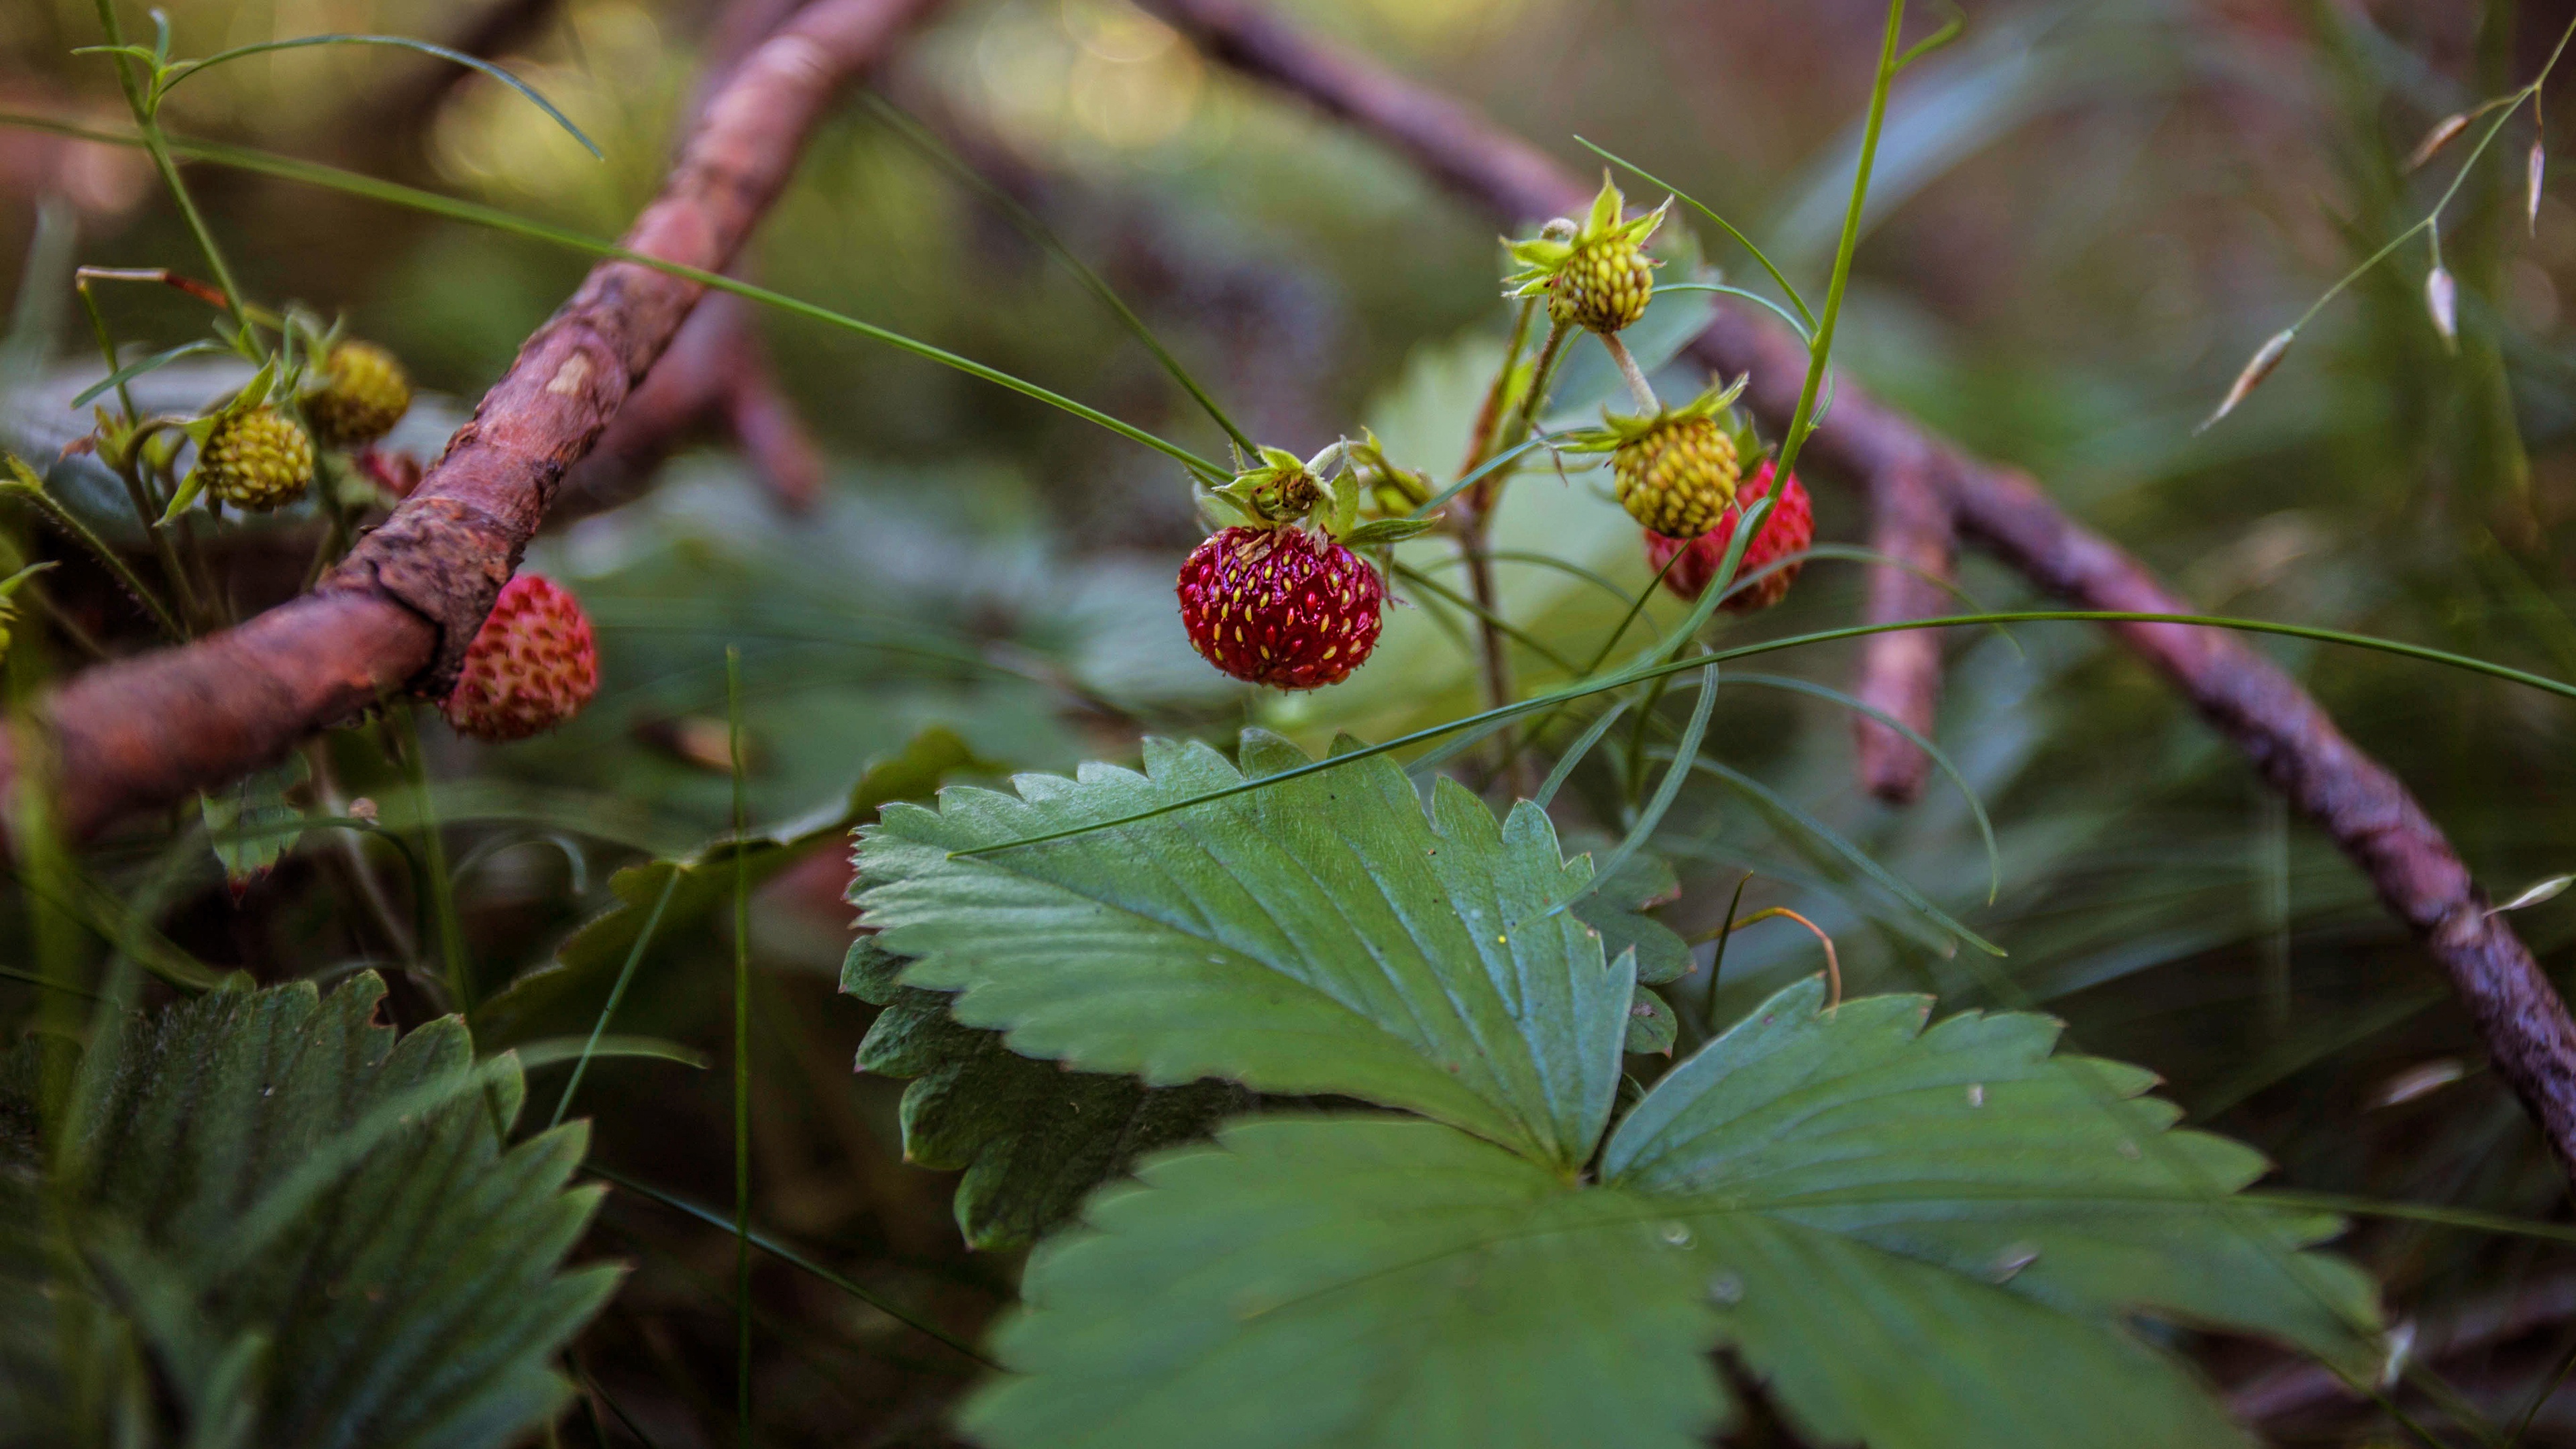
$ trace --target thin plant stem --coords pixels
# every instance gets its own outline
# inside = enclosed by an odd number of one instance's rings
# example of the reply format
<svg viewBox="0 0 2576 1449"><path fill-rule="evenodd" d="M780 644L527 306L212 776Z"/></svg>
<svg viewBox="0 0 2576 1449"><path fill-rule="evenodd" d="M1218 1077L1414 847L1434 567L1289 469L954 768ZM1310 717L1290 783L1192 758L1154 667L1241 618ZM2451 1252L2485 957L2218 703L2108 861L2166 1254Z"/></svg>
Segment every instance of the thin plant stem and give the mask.
<svg viewBox="0 0 2576 1449"><path fill-rule="evenodd" d="M260 150L183 137L174 148L196 159L356 196L555 245L590 256L637 264L714 290L728 292L796 316L848 331L1044 402L1166 455L1207 480L1223 483L1233 471L1140 428L1050 390L933 345L787 295L711 271L638 252L595 237L486 206ZM135 138L20 112L0 111L0 124L110 145L138 146Z"/></svg>
<svg viewBox="0 0 2576 1449"><path fill-rule="evenodd" d="M148 588L116 552L40 486L28 481L29 474L0 481L0 497L14 497L25 501L87 551L148 611L169 639L183 643L191 635L155 592ZM137 487L129 475L128 487Z"/></svg>
<svg viewBox="0 0 2576 1449"><path fill-rule="evenodd" d="M75 290L90 322L106 366L112 376L121 369L113 336L89 286L89 276L81 275L76 279ZM116 392L126 420L130 424L138 420L140 415L132 396L128 382L120 380L116 385Z"/></svg>
<svg viewBox="0 0 2576 1449"><path fill-rule="evenodd" d="M560 1126L601 1038L605 1034L640 963L655 936L684 871L675 861L652 909L637 936L558 1101L548 1127Z"/></svg>
<svg viewBox="0 0 2576 1449"><path fill-rule="evenodd" d="M1861 227L1875 157L1883 127L1893 78L1899 65L1897 45L1905 8L1904 0L1891 0L1887 12L1881 56L1872 88L1855 175L1826 296L1798 400L1778 450L1774 471L1781 478L1791 477L1827 368Z"/></svg>
<svg viewBox="0 0 2576 1449"><path fill-rule="evenodd" d="M739 647L728 645L726 652L729 763L731 772L734 849L733 1035L733 1113L736 1261L738 1446L748 1449L752 1442L753 1403L752 1374L750 1103L750 1014L748 857L741 845L747 834L746 775L742 728L742 679Z"/></svg>
<svg viewBox="0 0 2576 1449"><path fill-rule="evenodd" d="M170 146L158 123L156 105L134 75L135 62L129 55L114 55L120 85L151 160L204 255L246 345L257 347L251 320L244 307L243 294L218 243L179 172ZM95 0L103 32L110 45L122 47L126 42L113 0Z"/></svg>
<svg viewBox="0 0 2576 1449"><path fill-rule="evenodd" d="M960 157L914 116L872 91L862 91L859 103L910 145L986 197L1015 226L1063 264L1147 348L1168 373L1247 456L1257 455L1258 447L1099 274L1080 260L1035 213Z"/></svg>
<svg viewBox="0 0 2576 1449"><path fill-rule="evenodd" d="M2459 169L2424 217L2397 233L2328 288L2284 331L2295 334L2337 297L2420 232L2433 231L2437 247L2439 219L2498 134L2526 99L2536 104L2541 90L2576 34L2576 19L2559 36L2547 60L2531 82L2480 110L2493 108L2496 112L2461 163Z"/></svg>
<svg viewBox="0 0 2576 1449"><path fill-rule="evenodd" d="M2515 1449L2540 1411L2576 1369L2576 1342L2571 1342L2552 1372L2516 1417L2502 1439L2502 1449Z"/></svg>
<svg viewBox="0 0 2576 1449"><path fill-rule="evenodd" d="M1708 665L1792 649L1898 631L2029 622L2156 623L2219 628L2365 648L2507 680L2576 701L2576 684L2427 646L2301 625L2203 615L2091 610L2032 610L1958 615L1852 625L1716 650L1694 658L1646 663L1600 679L1582 681L1498 708L1438 723L1374 744L1346 750L1321 760L1126 814L1029 836L951 851L950 858L971 858L1120 827L1286 783L1520 715L1556 709L1574 701Z"/></svg>
<svg viewBox="0 0 2576 1449"><path fill-rule="evenodd" d="M446 985L453 1009L469 1013L478 1001L462 937L462 928L441 831L429 791L426 764L410 704L403 703L386 710L385 720L415 802L420 853L426 887L431 897Z"/></svg>
<svg viewBox="0 0 2576 1449"><path fill-rule="evenodd" d="M1462 476L1470 473L1489 458L1514 376L1527 343L1539 299L1532 297L1524 300L1516 316L1503 359L1481 405L1472 430L1468 450L1460 470Z"/></svg>
<svg viewBox="0 0 2576 1449"><path fill-rule="evenodd" d="M1715 932L1716 949L1712 955L1709 983L1703 995L1701 1015L1701 1033L1704 1038L1714 1038L1717 1034L1715 1014L1723 962L1744 892L1755 874L1748 870L1738 881L1724 919Z"/></svg>
<svg viewBox="0 0 2576 1449"><path fill-rule="evenodd" d="M1615 333L1599 333L1599 338L1619 369L1641 414L1651 417L1662 412L1662 406L1649 381L1630 351Z"/></svg>

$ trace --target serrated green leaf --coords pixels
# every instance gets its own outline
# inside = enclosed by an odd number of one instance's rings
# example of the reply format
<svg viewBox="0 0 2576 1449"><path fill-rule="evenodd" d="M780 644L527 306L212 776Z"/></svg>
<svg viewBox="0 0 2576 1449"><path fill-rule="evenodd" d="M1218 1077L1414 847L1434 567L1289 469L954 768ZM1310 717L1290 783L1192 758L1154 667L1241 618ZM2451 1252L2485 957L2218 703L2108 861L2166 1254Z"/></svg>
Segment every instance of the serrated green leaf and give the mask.
<svg viewBox="0 0 2576 1449"><path fill-rule="evenodd" d="M814 852L846 838L848 831L891 800L928 798L950 773L995 774L1003 767L979 758L965 741L945 728L932 726L914 737L895 755L868 765L844 802L811 817L741 841L718 839L686 858L654 860L613 873L609 887L621 903L582 926L558 950L555 963L521 977L474 1012L474 1029L489 1041L518 1041L576 1002L593 1010L606 995L675 875L678 880L656 930L661 942L678 942L705 925L732 899L735 855L745 856L745 872L754 888Z"/></svg>
<svg viewBox="0 0 2576 1449"><path fill-rule="evenodd" d="M222 991L114 1027L81 1064L75 1121L52 1192L71 1205L65 1242L52 1252L1 1253L22 1291L31 1268L47 1277L39 1294L110 1341L132 1344L124 1371L148 1369L188 1417L189 1442L304 1445L499 1446L556 1412L571 1391L549 1361L615 1288L617 1269L560 1267L596 1207L598 1190L563 1188L584 1151L584 1129L568 1126L511 1146L505 1139L525 1092L514 1060L476 1064L464 1025L449 1017L402 1036L372 1020L384 988L363 973L326 999L305 982L260 992ZM38 1192L26 1160L0 1179L0 1197ZM55 1404L55 1423L76 1423L69 1406ZM0 1090L33 1086L24 1070Z"/></svg>
<svg viewBox="0 0 2576 1449"><path fill-rule="evenodd" d="M2331 1230L2331 1218L2224 1198L2256 1165L2244 1148L2170 1127L2172 1108L2133 1097L2148 1079L2134 1068L2049 1055L2056 1026L2033 1015L1959 1016L1923 1032L1919 998L1870 998L1821 1015L1821 988L1811 981L1783 992L1660 1084L1618 1130L1600 1186L1584 1186L1440 1124L1371 1118L1271 1118L1227 1128L1214 1146L1162 1155L1086 1207L1087 1227L1054 1238L1031 1258L1020 1309L995 1340L1011 1373L968 1401L963 1424L993 1449L1050 1446L1453 1449L1687 1449L1734 1417L1708 1353L1728 1347L1764 1382L1801 1441L1905 1449L2163 1449L2252 1443L2182 1362L2125 1326L2133 1309L2263 1333L2358 1364L2375 1311L2358 1273L2301 1246Z"/></svg>
<svg viewBox="0 0 2576 1449"><path fill-rule="evenodd" d="M965 1024L1005 1031L1013 1051L1171 1086L1216 1076L1268 1093L1345 1095L1420 1112L1572 1171L1588 1158L1611 1106L1633 985L1633 963L1605 961L1598 931L1548 907L1589 877L1588 861L1564 862L1545 814L1523 805L1504 823L1452 781L1437 786L1429 818L1401 769L1381 758L1083 836L967 858L951 854L1135 813L1308 763L1278 736L1246 731L1242 773L1206 745L1147 741L1144 774L1092 763L1078 777L1018 776L1016 796L976 788L944 790L939 811L893 806L863 835L857 900L886 950L916 958L905 983L959 994L950 1009Z"/></svg>
<svg viewBox="0 0 2576 1449"><path fill-rule="evenodd" d="M899 1109L906 1160L922 1167L964 1171L953 1202L956 1219L968 1244L986 1250L1030 1245L1071 1217L1083 1197L1149 1151L1204 1137L1223 1117L1243 1112L1255 1099L1234 1084L1206 1081L1179 1087L1148 1088L1132 1078L1070 1071L1011 1053L997 1033L963 1026L948 1017L946 996L897 984L904 962L862 937L844 965L843 990L884 1007L859 1048L858 1069L911 1081Z"/></svg>

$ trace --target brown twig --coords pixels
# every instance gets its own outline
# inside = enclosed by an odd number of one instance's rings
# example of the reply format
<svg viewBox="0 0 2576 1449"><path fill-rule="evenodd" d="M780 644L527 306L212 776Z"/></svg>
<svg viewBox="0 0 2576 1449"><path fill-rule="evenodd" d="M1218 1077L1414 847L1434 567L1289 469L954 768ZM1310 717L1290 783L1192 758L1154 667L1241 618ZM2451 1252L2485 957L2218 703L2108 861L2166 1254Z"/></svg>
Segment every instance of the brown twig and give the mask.
<svg viewBox="0 0 2576 1449"><path fill-rule="evenodd" d="M2387 907L2410 926L2448 976L2498 1069L2532 1113L2562 1166L2576 1173L2576 1023L2524 944L2493 914L2453 847L2396 778L2354 745L2291 677L2222 630L2163 624L2110 625L2124 643L2167 677L2306 816L2328 832L2369 876ZM1502 220L1517 222L1566 212L1588 195L1577 175L1462 105L1355 56L1317 44L1243 0L1146 0L1147 5L1215 57L1358 125ZM1828 425L1810 440L1808 458L1851 479L1874 480L1895 468L1919 468L1961 532L2060 598L2091 610L2196 613L2116 545L2066 516L2026 476L1969 459L1843 379ZM1778 323L1722 301L1692 354L1721 375L1752 374L1747 404L1777 428L1789 417L1805 370L1806 349Z"/></svg>
<svg viewBox="0 0 2576 1449"><path fill-rule="evenodd" d="M199 643L95 669L72 680L44 705L58 743L58 820L69 834L87 834L128 813L166 804L275 760L310 732L353 715L392 691L441 694L571 465L587 454L699 299L700 286L641 264L613 261L595 267L574 297L532 337L414 493L309 594ZM707 269L722 269L785 185L806 138L845 79L876 61L937 0L817 0L754 51L713 101L662 192L630 228L623 245L645 255Z"/></svg>
<svg viewBox="0 0 2576 1449"><path fill-rule="evenodd" d="M1924 459L1881 469L1866 480L1873 518L1871 548L1912 568L1880 566L1871 571L1866 611L1868 623L1888 623L1939 616L1954 602L1937 581L1950 578L1955 541L1950 512L1932 486ZM1897 719L1926 739L1932 737L1941 686L1941 637L1936 630L1904 630L1871 636L1862 645L1855 697ZM1864 788L1890 804L1909 804L1920 797L1928 781L1932 760L1921 748L1876 718L1854 715L1856 769Z"/></svg>

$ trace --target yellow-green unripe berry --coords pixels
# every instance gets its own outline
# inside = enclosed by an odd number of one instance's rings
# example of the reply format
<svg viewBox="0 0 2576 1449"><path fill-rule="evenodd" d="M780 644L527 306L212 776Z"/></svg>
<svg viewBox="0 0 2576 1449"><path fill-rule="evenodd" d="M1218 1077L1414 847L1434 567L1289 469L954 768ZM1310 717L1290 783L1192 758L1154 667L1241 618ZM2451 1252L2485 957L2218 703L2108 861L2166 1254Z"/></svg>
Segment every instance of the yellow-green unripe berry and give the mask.
<svg viewBox="0 0 2576 1449"><path fill-rule="evenodd" d="M1634 519L1654 532L1675 539L1693 539L1715 527L1734 496L1741 471L1735 442L1712 416L1678 416L1617 448L1613 461L1617 498Z"/></svg>
<svg viewBox="0 0 2576 1449"><path fill-rule="evenodd" d="M1636 237L1622 232L1614 232L1581 247L1568 258L1548 288L1548 310L1551 320L1561 325L1578 326L1601 334L1615 333L1636 323L1645 313L1653 291L1652 267Z"/></svg>
<svg viewBox="0 0 2576 1449"><path fill-rule="evenodd" d="M314 473L314 454L311 440L295 421L273 406L262 405L224 418L204 443L200 460L210 491L226 504L247 510L266 511L297 500L308 490Z"/></svg>
<svg viewBox="0 0 2576 1449"><path fill-rule="evenodd" d="M360 340L337 344L328 356L328 384L304 398L304 410L318 442L326 448L343 449L370 443L390 432L408 410L412 395L409 379L398 359L384 348Z"/></svg>

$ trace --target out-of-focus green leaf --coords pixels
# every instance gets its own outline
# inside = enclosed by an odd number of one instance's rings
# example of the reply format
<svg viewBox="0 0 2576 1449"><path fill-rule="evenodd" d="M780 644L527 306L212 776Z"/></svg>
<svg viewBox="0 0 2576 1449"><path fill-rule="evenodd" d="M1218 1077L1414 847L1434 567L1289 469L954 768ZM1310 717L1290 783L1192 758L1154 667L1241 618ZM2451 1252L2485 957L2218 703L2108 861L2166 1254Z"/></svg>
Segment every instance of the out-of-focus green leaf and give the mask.
<svg viewBox="0 0 2576 1449"><path fill-rule="evenodd" d="M326 999L305 982L258 992L226 990L115 1026L82 1060L53 1183L41 1185L32 1133L0 1132L0 1294L16 1299L0 1355L0 1402L23 1412L0 1424L0 1443L127 1442L154 1432L152 1383L182 1420L179 1443L257 1446L502 1446L557 1411L571 1391L549 1361L615 1288L615 1268L561 1269L597 1204L597 1189L563 1190L586 1142L578 1124L507 1144L525 1089L513 1057L477 1065L464 1024L449 1017L402 1037L373 1019L384 988L363 973ZM0 1121L34 1121L32 1047L0 1079ZM68 1386L105 1370L84 1396ZM60 1218L38 1208L47 1199L70 1207Z"/></svg>
<svg viewBox="0 0 2576 1449"><path fill-rule="evenodd" d="M942 727L922 731L897 755L869 766L844 802L835 807L744 840L720 839L685 858L656 860L615 872L609 886L621 903L580 928L560 947L554 965L522 977L477 1009L474 1025L490 1040L516 1040L523 1030L569 1001L603 999L674 875L679 880L656 928L662 940L680 940L685 932L705 926L732 896L737 855L742 856L749 881L755 887L811 853L845 837L853 826L873 818L881 805L893 800L927 798L951 772L998 773L1001 767L979 759L963 740Z"/></svg>
<svg viewBox="0 0 2576 1449"><path fill-rule="evenodd" d="M301 832L289 829L302 813L285 799L287 791L309 778L309 769L302 755L293 755L283 765L250 775L230 786L201 796L201 810L212 848L236 896L269 871L292 849Z"/></svg>
<svg viewBox="0 0 2576 1449"><path fill-rule="evenodd" d="M1040 1247L996 1346L1012 1373L968 1402L964 1424L990 1446L1178 1446L1677 1449L1704 1444L1734 1413L1707 1355L1729 1347L1762 1379L1801 1440L1892 1449L2142 1448L2252 1443L2184 1364L2126 1326L2134 1311L2280 1338L2365 1373L2377 1314L2365 1279L2304 1246L2334 1230L2333 1218L2229 1197L2262 1169L2254 1153L2203 1133L2179 1132L2138 1069L2052 1054L2056 1024L2034 1015L1960 1015L1925 1030L1927 999L1878 996L1822 1013L1822 987L1805 981L1781 993L1658 1085L1617 1130L1594 1186L1436 1123L1347 1118L1256 1120L1145 1164L1139 1185L1106 1189L1086 1207L1087 1226Z"/></svg>
<svg viewBox="0 0 2576 1449"><path fill-rule="evenodd" d="M965 858L952 853L1127 815L1308 764L1306 755L1266 731L1245 732L1240 772L1206 745L1148 741L1144 774L1092 763L1076 778L1021 775L1015 795L964 787L943 792L940 810L893 807L864 835L855 897L886 950L915 958L904 983L958 994L950 1009L964 1024L1006 1031L1011 1049L1090 1071L1137 1073L1154 1086L1221 1077L1267 1093L1345 1095L1418 1111L1571 1170L1587 1158L1610 1109L1635 977L1630 959L1605 960L1599 931L1550 906L1589 877L1588 861L1564 862L1547 816L1524 804L1504 823L1452 781L1438 785L1429 817L1402 770L1382 757L1075 838Z"/></svg>

